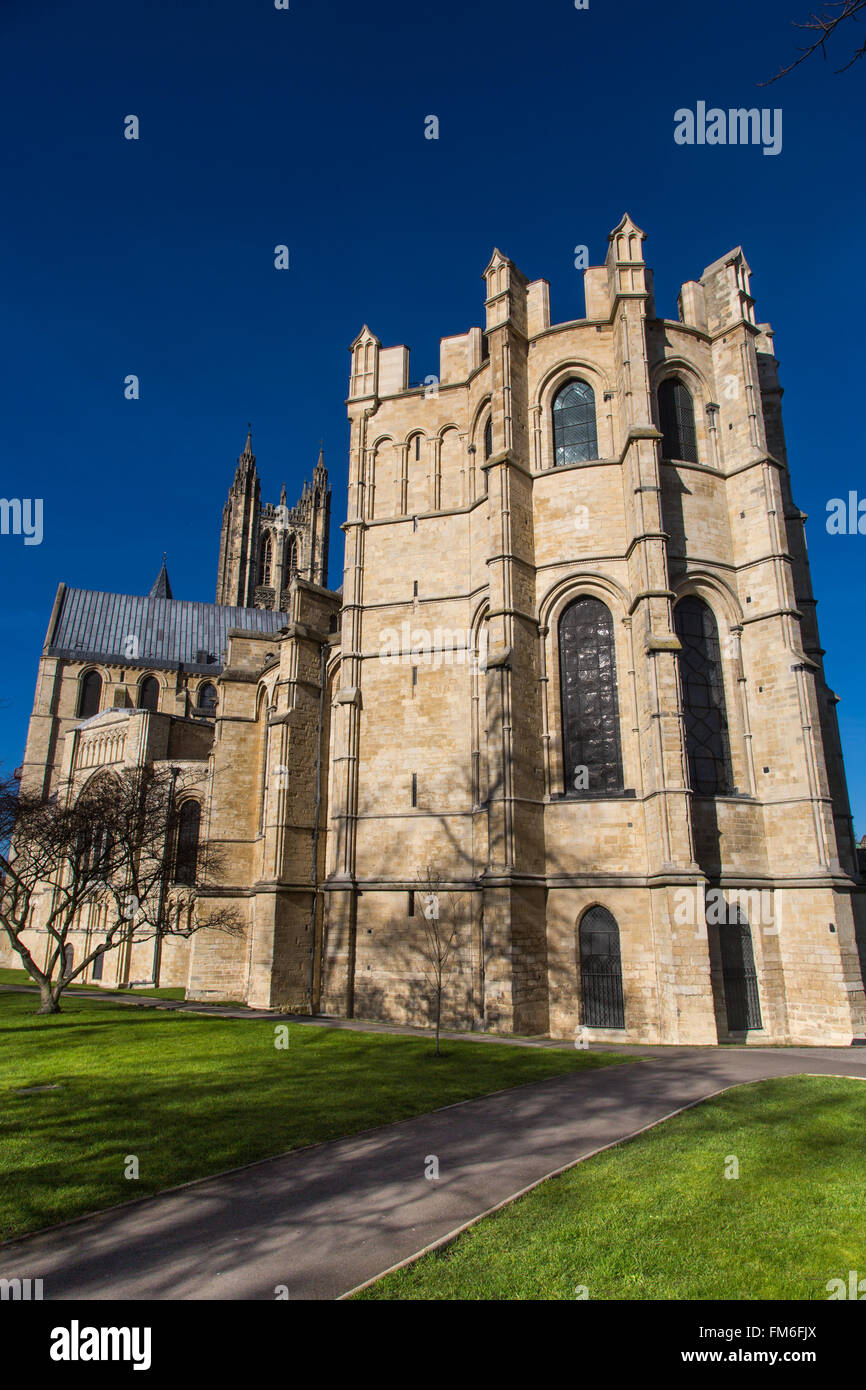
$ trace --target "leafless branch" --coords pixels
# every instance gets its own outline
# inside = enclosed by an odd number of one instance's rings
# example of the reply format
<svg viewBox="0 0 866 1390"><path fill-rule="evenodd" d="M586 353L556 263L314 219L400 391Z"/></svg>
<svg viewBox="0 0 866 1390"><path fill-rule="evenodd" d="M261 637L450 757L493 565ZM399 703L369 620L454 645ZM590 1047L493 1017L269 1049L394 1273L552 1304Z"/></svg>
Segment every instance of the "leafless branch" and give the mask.
<svg viewBox="0 0 866 1390"><path fill-rule="evenodd" d="M825 61L827 57L826 42L841 24L851 18L857 23L857 16L866 6L866 0L835 0L825 6L820 13L811 15L807 21L801 22L792 21L794 27L818 35L809 45L801 49L799 57L783 68L772 78L757 85L769 86L792 71L820 49ZM837 74L846 71L859 59L866 55L866 39L841 68L836 69Z"/></svg>

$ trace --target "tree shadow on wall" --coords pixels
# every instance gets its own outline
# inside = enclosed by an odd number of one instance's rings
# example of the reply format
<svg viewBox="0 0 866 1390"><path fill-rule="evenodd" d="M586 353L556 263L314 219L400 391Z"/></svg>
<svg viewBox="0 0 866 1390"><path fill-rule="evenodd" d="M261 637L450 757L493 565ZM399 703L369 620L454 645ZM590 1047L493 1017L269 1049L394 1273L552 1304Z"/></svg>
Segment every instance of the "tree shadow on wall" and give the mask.
<svg viewBox="0 0 866 1390"><path fill-rule="evenodd" d="M502 773L487 767L483 799L476 799L475 779L467 767L452 784L447 810L422 808L417 822L429 822L421 856L433 866L445 885L461 895L468 906L461 936L460 967L443 994L443 1027L450 1030L496 1029L499 1019L490 984L508 976L518 962L514 1001L516 1031L535 1035L549 1033L551 1001L578 1019L581 1015L580 953L577 917L568 950L548 951L547 877L571 877L577 869L566 842L555 846L545 843L542 772L537 768L536 814L526 843L514 843L520 886L514 889L517 917L492 929L483 919L484 889L492 887L488 855L479 854L475 847L487 843L490 811L499 802L495 822L504 817ZM378 886L367 890L360 881L355 944L354 1017L433 1027L434 997L424 972L420 907L416 902L416 918L408 915L407 897L425 863L407 863L404 842L384 842L375 857L365 843L363 857L365 878L395 885L391 892ZM364 898L367 891L379 901L385 894L393 899L393 910L372 919L365 917ZM490 747L500 744L501 719L488 723L487 742ZM628 980L624 981L626 1019L630 1008ZM480 835L472 817L485 821ZM385 955L380 951L383 933L388 943ZM395 863L405 870L405 876L394 874ZM367 940L375 949L366 953Z"/></svg>

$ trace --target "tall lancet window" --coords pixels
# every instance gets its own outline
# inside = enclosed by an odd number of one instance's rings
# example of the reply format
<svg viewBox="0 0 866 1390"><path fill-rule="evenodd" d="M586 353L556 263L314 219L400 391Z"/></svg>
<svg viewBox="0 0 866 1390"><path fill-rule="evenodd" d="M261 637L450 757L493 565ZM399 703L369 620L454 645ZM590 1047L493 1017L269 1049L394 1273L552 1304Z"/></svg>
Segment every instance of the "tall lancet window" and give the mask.
<svg viewBox="0 0 866 1390"><path fill-rule="evenodd" d="M658 390L659 425L663 435L662 454L665 459L698 463L698 454L693 401L690 391L678 377L663 380Z"/></svg>
<svg viewBox="0 0 866 1390"><path fill-rule="evenodd" d="M272 544L270 535L266 535L262 547L260 570L259 583L264 586L269 586L271 582L272 560Z"/></svg>
<svg viewBox="0 0 866 1390"><path fill-rule="evenodd" d="M190 885L195 883L198 863L201 810L200 804L194 800L187 800L181 806L178 814L174 878L176 882Z"/></svg>
<svg viewBox="0 0 866 1390"><path fill-rule="evenodd" d="M697 596L689 595L679 601L674 610L675 632L681 643L679 658L690 788L699 795L723 795L731 791L733 785L721 658L716 621L712 609Z"/></svg>
<svg viewBox="0 0 866 1390"><path fill-rule="evenodd" d="M593 388L583 380L575 379L567 383L557 394L552 405L555 466L590 460L598 458L598 448L595 403Z"/></svg>
<svg viewBox="0 0 866 1390"><path fill-rule="evenodd" d="M568 606L560 619L559 637L562 714L562 743L566 794L583 793L588 796L622 790L623 784L613 626L613 618L605 604L592 596L582 596Z"/></svg>
<svg viewBox="0 0 866 1390"><path fill-rule="evenodd" d="M287 580L298 567L298 551L296 538L294 535L289 537L286 543L285 558L285 576Z"/></svg>

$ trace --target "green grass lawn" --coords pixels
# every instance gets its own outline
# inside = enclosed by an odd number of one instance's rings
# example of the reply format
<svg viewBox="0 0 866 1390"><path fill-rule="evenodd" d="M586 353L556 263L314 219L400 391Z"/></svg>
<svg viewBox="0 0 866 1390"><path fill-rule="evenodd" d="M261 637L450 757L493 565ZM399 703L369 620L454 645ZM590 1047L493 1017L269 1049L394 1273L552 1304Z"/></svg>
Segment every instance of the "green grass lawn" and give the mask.
<svg viewBox="0 0 866 1390"><path fill-rule="evenodd" d="M37 1016L35 995L0 993L0 1240L157 1191L169 1186L304 1145L329 1140L519 1084L585 1068L629 1062L621 1056L575 1050L532 1049L477 1041L446 1042L439 1060L429 1039L261 1021L142 1010L66 996L62 1015ZM139 1180L124 1178L126 1155L139 1157ZM289 1047L275 1048L275 1027L288 1027ZM16 1089L59 1084L58 1088L20 1097Z"/></svg>
<svg viewBox="0 0 866 1390"><path fill-rule="evenodd" d="M589 1299L629 1300L768 1299L826 1300L828 1279L847 1279L850 1268L866 1276L866 1082L854 1079L794 1077L743 1085L569 1170L463 1234L450 1245L385 1278L357 1297L369 1299L476 1300L572 1300L582 1285ZM732 1154L739 1160L739 1178L724 1178L726 1159Z"/></svg>
<svg viewBox="0 0 866 1390"><path fill-rule="evenodd" d="M185 999L185 990L181 987L159 988L141 988L133 989L110 986L108 992L134 995L151 996L167 999L181 1000ZM8 968L0 968L0 985L22 985L34 988L39 988L24 969ZM84 984L73 984L67 987L70 990L102 991L102 987L97 983L86 983Z"/></svg>

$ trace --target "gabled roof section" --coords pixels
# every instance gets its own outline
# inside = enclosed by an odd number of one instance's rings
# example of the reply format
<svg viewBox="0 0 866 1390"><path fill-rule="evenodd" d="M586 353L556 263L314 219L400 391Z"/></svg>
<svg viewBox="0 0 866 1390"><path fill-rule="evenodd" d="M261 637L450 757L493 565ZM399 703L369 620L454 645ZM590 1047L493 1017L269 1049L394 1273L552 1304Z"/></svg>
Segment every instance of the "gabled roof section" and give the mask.
<svg viewBox="0 0 866 1390"><path fill-rule="evenodd" d="M494 247L491 259L486 267L482 272L482 278L486 278L492 269L497 269L504 265L509 266L513 264L510 259L500 251L498 247Z"/></svg>
<svg viewBox="0 0 866 1390"><path fill-rule="evenodd" d="M366 323L365 323L357 337L350 345L350 351L352 351L357 347L362 344L372 343L377 347L381 348L381 342L371 331Z"/></svg>
<svg viewBox="0 0 866 1390"><path fill-rule="evenodd" d="M624 232L625 234L633 233L640 237L642 240L646 240L646 233L640 229L627 212L625 212L619 223L608 235L608 240L611 241L615 236Z"/></svg>
<svg viewBox="0 0 866 1390"><path fill-rule="evenodd" d="M175 600L168 598L121 595L81 589L64 588L50 633L45 655L72 660L99 660L129 667L154 667L158 669L218 673L224 665L228 631L233 628L266 634L274 633L291 622L288 614L276 611Z"/></svg>

